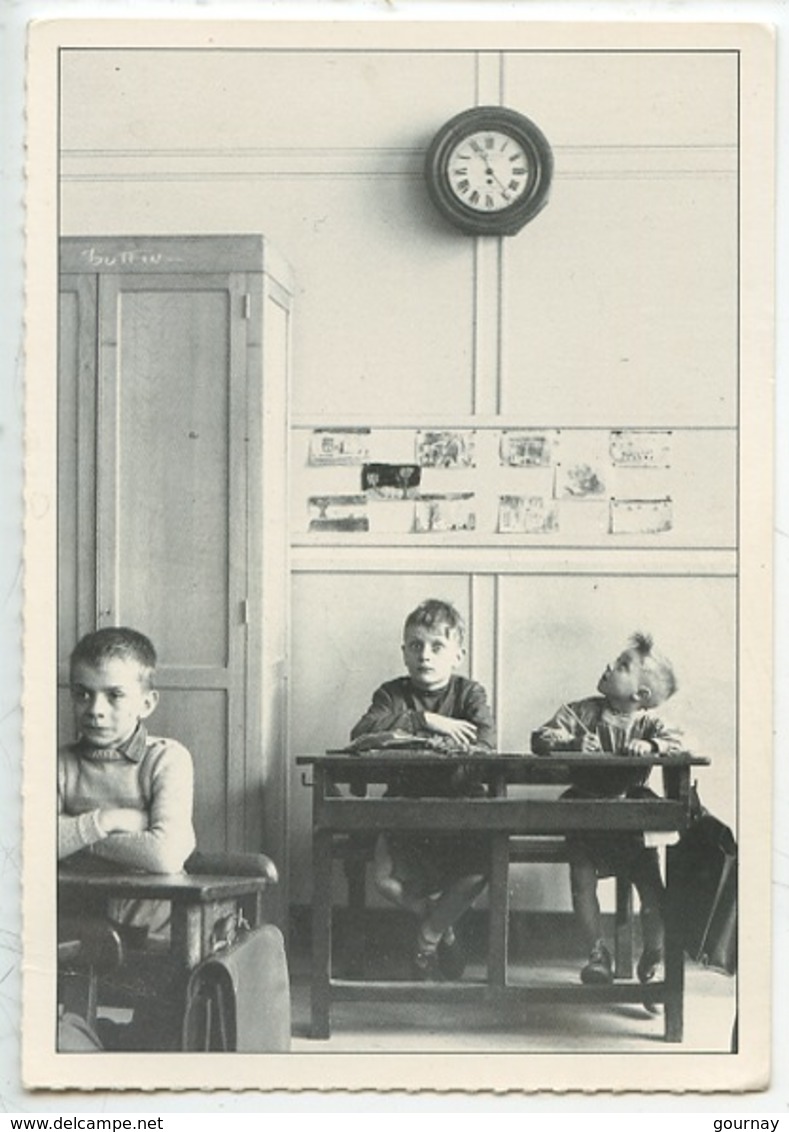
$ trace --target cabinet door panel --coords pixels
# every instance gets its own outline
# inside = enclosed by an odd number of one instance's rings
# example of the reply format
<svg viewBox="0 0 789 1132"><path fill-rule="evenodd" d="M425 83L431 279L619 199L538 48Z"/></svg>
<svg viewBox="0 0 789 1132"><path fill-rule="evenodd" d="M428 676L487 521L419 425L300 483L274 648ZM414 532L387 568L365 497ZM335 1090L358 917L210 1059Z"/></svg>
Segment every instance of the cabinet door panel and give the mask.
<svg viewBox="0 0 789 1132"><path fill-rule="evenodd" d="M231 389L228 295L225 291L179 293L137 292L120 294L118 317L121 384L118 391L117 574L123 621L156 628L157 645L170 664L224 665L228 658L230 515L230 469L229 432ZM140 579L155 579L154 584L140 585Z"/></svg>
<svg viewBox="0 0 789 1132"><path fill-rule="evenodd" d="M216 754L224 751L228 727L228 696L224 690L181 688L170 685L165 671L160 682L161 699L155 714L148 723L151 734L176 736L189 747L194 762L195 786L194 820L200 849L206 851L224 851L228 841L227 813L231 800L229 785L232 775L227 759ZM183 737L184 723L187 719L191 734L189 740Z"/></svg>
<svg viewBox="0 0 789 1132"><path fill-rule="evenodd" d="M228 804L228 790L243 773L245 652L245 627L241 613L246 594L246 480L244 438L246 411L246 333L240 280L229 276L102 276L99 286L99 376L100 404L98 518L98 599L100 624L128 624L150 635L159 651L162 702L151 728L174 736L189 746L199 763L196 776L198 840L214 847L240 848L245 831Z"/></svg>
<svg viewBox="0 0 789 1132"><path fill-rule="evenodd" d="M58 589L59 593L58 650L62 679L69 654L79 636L93 628L95 616L94 564L95 560L95 451L96 279L89 276L65 276L61 282L59 317L58 376Z"/></svg>

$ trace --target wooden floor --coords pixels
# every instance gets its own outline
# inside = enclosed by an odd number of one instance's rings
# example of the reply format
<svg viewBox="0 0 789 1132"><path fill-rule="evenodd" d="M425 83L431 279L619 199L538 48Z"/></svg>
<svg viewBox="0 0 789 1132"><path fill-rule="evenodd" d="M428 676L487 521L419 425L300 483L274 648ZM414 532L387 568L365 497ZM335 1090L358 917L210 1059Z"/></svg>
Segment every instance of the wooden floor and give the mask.
<svg viewBox="0 0 789 1132"><path fill-rule="evenodd" d="M652 1015L641 1004L595 1005L533 1005L525 1009L522 1004L489 1005L469 1004L464 1005L379 1002L340 1002L332 1005L332 1036L326 1043L309 1038L309 956L306 948L290 948L294 1052L567 1052L711 1052L729 1053L735 1012L736 980L688 961L686 965L685 1034L682 1044L668 1044L663 1041L664 1021L662 1014ZM528 962L510 962L509 982L577 984L584 955L566 954L548 957L551 935L532 943ZM401 932L389 932L388 944L366 955L366 970L370 977L402 978L407 972L407 941ZM481 962L470 964L463 979L484 981L485 969ZM341 967L342 947L336 956Z"/></svg>
<svg viewBox="0 0 789 1132"><path fill-rule="evenodd" d="M326 1043L309 1039L309 983L305 977L293 976L293 1052L453 1052L660 1052L729 1052L734 1013L735 985L733 979L689 964L686 974L685 1037L681 1045L667 1045L663 1040L663 1017L652 1015L639 1005L624 1004L601 1007L566 1005L536 1005L526 1010L515 1004L503 1008L472 1005L424 1005L416 1003L336 1003L332 1008L332 1036ZM514 968L510 981L574 981L578 976L577 966L561 967L542 965L527 972ZM483 970L471 967L466 978L482 978Z"/></svg>
<svg viewBox="0 0 789 1132"><path fill-rule="evenodd" d="M359 1002L340 1002L332 1006L332 1036L327 1042L310 1039L309 942L296 934L289 951L293 1029L292 1051L298 1053L567 1053L667 1053L729 1053L736 1006L736 979L686 962L685 1033L682 1044L670 1044L663 1041L664 1016L651 1014L639 1004L593 1005L504 1005ZM528 933L532 944L528 962L510 963L509 982L577 984L583 955L548 956L550 942L561 939L566 953L568 937L576 950L569 932L557 936L553 925L546 935ZM403 978L408 973L407 935L388 920L383 933L370 932L374 946L366 955L365 970L370 977ZM463 980L484 981L485 970L481 962L470 963ZM102 1011L117 1021L128 1021L129 1011ZM338 948L338 966L342 966L342 948Z"/></svg>

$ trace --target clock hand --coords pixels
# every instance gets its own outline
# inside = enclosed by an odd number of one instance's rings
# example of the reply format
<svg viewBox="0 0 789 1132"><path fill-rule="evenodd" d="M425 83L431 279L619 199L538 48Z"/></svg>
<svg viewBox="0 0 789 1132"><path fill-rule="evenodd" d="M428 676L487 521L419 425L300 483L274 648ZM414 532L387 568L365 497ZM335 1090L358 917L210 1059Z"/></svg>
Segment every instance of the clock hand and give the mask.
<svg viewBox="0 0 789 1132"><path fill-rule="evenodd" d="M501 190L503 194L506 194L506 189L503 183L499 178L493 169L488 165L486 171L487 175L493 179Z"/></svg>
<svg viewBox="0 0 789 1132"><path fill-rule="evenodd" d="M498 186L502 193L506 195L507 190L504 184L500 179L491 165L487 153L482 150L472 146L472 152L482 160L486 167L485 171L487 177L492 179Z"/></svg>

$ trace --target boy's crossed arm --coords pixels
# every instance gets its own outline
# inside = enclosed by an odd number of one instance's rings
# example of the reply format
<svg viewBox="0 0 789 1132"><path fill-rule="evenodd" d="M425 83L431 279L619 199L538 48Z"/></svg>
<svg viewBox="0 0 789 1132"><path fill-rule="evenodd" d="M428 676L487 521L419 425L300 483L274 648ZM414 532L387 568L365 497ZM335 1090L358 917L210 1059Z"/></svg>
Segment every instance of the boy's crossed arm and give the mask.
<svg viewBox="0 0 789 1132"><path fill-rule="evenodd" d="M88 848L93 855L131 869L155 873L178 873L195 846L192 821L193 769L191 757L186 749L179 744L170 742L151 772L151 800L147 811L113 805L108 805L74 816L62 812L62 798L59 797L58 840L58 858L63 859Z"/></svg>
<svg viewBox="0 0 789 1132"><path fill-rule="evenodd" d="M351 730L351 740L376 732L400 730L415 735L429 733L446 737L453 743L461 747L482 746L495 750L495 727L484 689L479 685L472 685L466 698L463 717L455 717L423 710L399 701L386 686L378 688L367 711Z"/></svg>

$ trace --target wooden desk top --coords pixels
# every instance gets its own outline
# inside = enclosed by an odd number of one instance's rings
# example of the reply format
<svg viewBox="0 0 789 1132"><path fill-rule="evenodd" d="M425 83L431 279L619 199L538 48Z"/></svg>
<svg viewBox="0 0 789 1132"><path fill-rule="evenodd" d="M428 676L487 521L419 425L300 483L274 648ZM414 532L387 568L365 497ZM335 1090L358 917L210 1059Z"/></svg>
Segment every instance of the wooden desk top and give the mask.
<svg viewBox="0 0 789 1132"><path fill-rule="evenodd" d="M608 752L592 753L577 751L556 752L549 756L539 756L533 753L490 751L443 751L420 747L392 747L355 752L344 749L333 749L322 753L296 756L297 765L322 765L340 767L350 767L361 770L366 766L388 766L417 765L432 766L471 761L480 766L493 766L504 769L522 767L534 768L556 766L610 767L614 765L618 768L653 766L684 767L709 765L711 759L688 752L680 752L669 755L652 754L641 756L612 754Z"/></svg>
<svg viewBox="0 0 789 1132"><path fill-rule="evenodd" d="M324 770L335 781L387 782L387 775L409 768L436 767L471 763L483 781L501 776L510 785L567 785L571 782L573 769L581 767L586 771L594 768L623 770L629 768L642 770L646 767L659 767L670 774L688 775L690 767L709 765L709 758L688 752L665 755L654 754L639 756L566 751L547 756L516 752L459 751L445 752L423 747L402 749L398 747L355 752L344 750L330 750L324 753L297 756L296 765L308 765L317 770Z"/></svg>
<svg viewBox="0 0 789 1132"><path fill-rule="evenodd" d="M249 895L264 890L270 883L265 876L230 876L187 874L151 874L141 873L70 871L66 868L61 868L58 873L58 885L65 889L99 892L122 898L142 898L156 900L166 900L184 904L202 904Z"/></svg>

